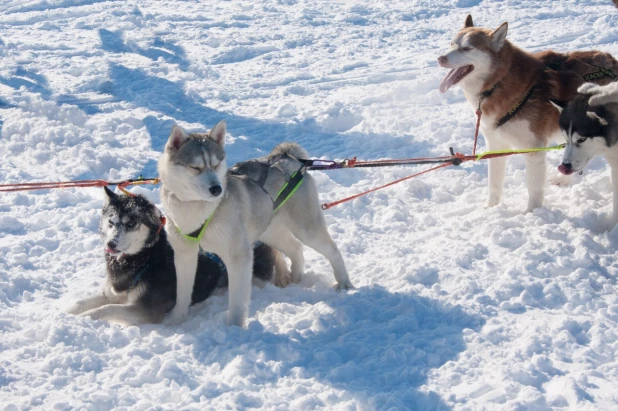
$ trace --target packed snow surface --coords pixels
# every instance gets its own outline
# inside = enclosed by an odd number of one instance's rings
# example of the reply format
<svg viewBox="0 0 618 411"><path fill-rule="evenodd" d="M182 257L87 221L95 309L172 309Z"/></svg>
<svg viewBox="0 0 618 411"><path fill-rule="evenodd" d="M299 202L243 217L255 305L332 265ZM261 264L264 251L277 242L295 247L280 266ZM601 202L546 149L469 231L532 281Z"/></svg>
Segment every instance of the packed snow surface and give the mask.
<svg viewBox="0 0 618 411"><path fill-rule="evenodd" d="M482 162L440 170L325 211L331 234L342 251L356 290L336 293L331 287L335 280L325 258L307 249L306 275L300 284L281 289L271 286L253 289L247 330L224 325L227 291L190 310L190 318L180 326L158 325L125 328L64 313L75 300L97 291L104 281L103 251L97 232L103 193L100 188L53 190L0 195L0 407L6 410L209 409L469 410L618 409L618 230L608 226L612 195L608 165L597 158L573 187L547 187L546 206L528 214L523 158L509 160L503 205L486 209L487 164ZM222 119L227 119L229 163L263 155L281 141L299 141L313 156L328 159L368 159L447 155L449 146L467 154L472 148L474 115L458 86L441 96L437 88L446 71L435 62L469 12L478 26L495 27L508 20L510 40L531 51L552 48L559 51L597 49L618 55L618 13L609 0L565 1L398 0L383 2L294 0L228 1L3 0L0 5L0 182L7 183L97 178L114 180L156 175L156 162L174 122L192 131L205 131ZM419 171L421 167L314 172L322 201L332 201ZM159 187L132 187L158 203ZM549 154L550 169L555 175L560 153Z"/></svg>

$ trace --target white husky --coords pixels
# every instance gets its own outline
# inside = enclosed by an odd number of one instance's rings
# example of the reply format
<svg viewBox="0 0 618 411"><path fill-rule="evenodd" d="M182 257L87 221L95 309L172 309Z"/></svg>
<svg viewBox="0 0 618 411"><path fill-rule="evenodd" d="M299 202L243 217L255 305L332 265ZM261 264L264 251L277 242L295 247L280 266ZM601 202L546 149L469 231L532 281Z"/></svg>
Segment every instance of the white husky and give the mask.
<svg viewBox="0 0 618 411"><path fill-rule="evenodd" d="M304 264L302 242L327 257L333 269L339 290L352 287L341 253L329 235L318 199L316 187L311 175L302 173L303 163L297 160L309 157L299 145L292 143L279 144L267 157L250 162L254 167L247 168L264 171L258 175L240 175L228 173L225 158L224 144L226 132L225 122L220 122L207 134L188 134L178 126L174 126L158 165L162 185L161 198L168 216L167 225L169 240L174 250L174 259L177 275L177 302L170 315L170 320L175 323L185 318L188 311L195 274L199 246L220 256L227 268L229 279L229 301L228 324L243 326L248 313L251 287L251 269L253 258L253 244L259 240L282 252L291 259L292 281L300 282ZM299 175L294 173L301 173L302 181L282 205L277 204L278 195L292 178ZM284 269L276 265L275 270Z"/></svg>

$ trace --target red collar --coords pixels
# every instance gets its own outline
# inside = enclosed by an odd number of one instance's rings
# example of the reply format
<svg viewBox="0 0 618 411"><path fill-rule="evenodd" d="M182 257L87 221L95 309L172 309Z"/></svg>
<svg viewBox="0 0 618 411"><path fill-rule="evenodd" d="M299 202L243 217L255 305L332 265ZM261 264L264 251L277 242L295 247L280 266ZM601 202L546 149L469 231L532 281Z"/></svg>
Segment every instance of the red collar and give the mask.
<svg viewBox="0 0 618 411"><path fill-rule="evenodd" d="M160 218L161 225L159 227L157 231L157 235L159 235L160 231L162 230L166 223L166 217L162 215Z"/></svg>

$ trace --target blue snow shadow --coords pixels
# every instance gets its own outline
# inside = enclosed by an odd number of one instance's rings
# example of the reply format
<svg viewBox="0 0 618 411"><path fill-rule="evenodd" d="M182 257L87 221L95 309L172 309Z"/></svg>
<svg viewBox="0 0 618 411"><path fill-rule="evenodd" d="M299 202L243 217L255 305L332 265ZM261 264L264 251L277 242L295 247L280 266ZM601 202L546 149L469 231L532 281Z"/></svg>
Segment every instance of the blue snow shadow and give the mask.
<svg viewBox="0 0 618 411"><path fill-rule="evenodd" d="M415 295L390 292L378 286L345 293L319 292L308 290L294 290L311 300L309 304L324 305L313 309L319 316L307 316L294 325L298 328L283 334L267 333L259 323L253 322L246 331L231 326L223 331L227 333L224 344L213 340L213 331L206 331L196 336L192 354L199 361L206 364L217 364L223 369L238 356L243 356L243 367L251 383L268 384L287 377L302 376L303 380L315 379L321 383L349 393L347 400L353 398L373 409L432 409L449 409L446 403L434 392L418 389L427 382L429 372L456 358L467 348L462 335L465 329L481 329L484 320L467 313L459 307L445 307L438 301ZM252 308L262 312L266 311L270 301L252 301ZM329 406L315 396L307 402L314 408ZM273 365L266 366L270 361L276 362L276 373L269 369Z"/></svg>
<svg viewBox="0 0 618 411"><path fill-rule="evenodd" d="M31 92L40 94L42 98L48 100L52 94L49 87L46 77L35 72L26 70L22 66L18 66L13 75L9 77L4 77L0 76L0 83L17 90L24 87Z"/></svg>
<svg viewBox="0 0 618 411"><path fill-rule="evenodd" d="M397 138L387 135L372 135L353 132L345 133L323 131L313 118L300 122L283 122L264 120L227 113L208 107L206 103L188 95L182 85L147 73L140 69L134 69L118 64L112 64L109 71L110 81L104 84L104 93L110 94L119 99L161 114L160 116L148 116L143 119L151 136L151 145L154 150L163 150L174 120L202 125L201 131L206 131L221 120L226 119L229 133L236 138L232 141L227 141L226 150L230 164L250 158L265 155L278 143L285 141L297 141L313 156L338 156L342 158L353 156L357 152L359 143L363 145L363 151L373 151L376 157L387 157L395 152L402 156L428 155L434 147L427 142L416 141L410 136ZM147 164L143 171L144 175L151 174L155 171L153 161ZM349 181L350 176L340 176L346 179L344 184L353 184ZM336 180L338 176L332 172L331 177ZM362 178L362 174L358 174L357 179Z"/></svg>
<svg viewBox="0 0 618 411"><path fill-rule="evenodd" d="M161 58L167 62L178 65L181 70L185 71L189 68L189 63L184 49L172 42L163 40L159 37L155 38L152 44L152 47L144 48L138 46L128 47L122 38L122 32L114 32L104 29L100 29L99 34L102 44L102 49L109 52L118 53L136 53L155 61Z"/></svg>

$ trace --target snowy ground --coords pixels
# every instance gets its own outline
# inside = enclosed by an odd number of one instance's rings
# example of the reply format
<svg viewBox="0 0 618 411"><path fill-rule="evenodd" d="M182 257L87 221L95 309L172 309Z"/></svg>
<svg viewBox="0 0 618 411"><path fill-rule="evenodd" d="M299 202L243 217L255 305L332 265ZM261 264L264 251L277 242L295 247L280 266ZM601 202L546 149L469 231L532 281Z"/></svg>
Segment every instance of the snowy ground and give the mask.
<svg viewBox="0 0 618 411"><path fill-rule="evenodd" d="M308 249L307 274L299 286L254 288L248 330L225 326L220 318L227 307L227 294L216 296L193 310L183 325L121 328L63 313L74 300L98 289L105 275L97 228L102 200L101 189L60 190L0 195L0 407L7 409L282 409L616 409L618 405L618 229L606 232L611 201L610 172L602 159L595 160L577 185L565 189L549 187L545 208L523 214L527 199L522 158L509 162L504 204L485 210L487 174L484 162L436 172L326 211L331 232L342 251L357 290L338 294L330 288L334 278L325 260ZM206 130L221 119L228 119L230 162L264 154L280 141L297 140L316 156L341 159L356 156L365 159L447 154L449 145L463 152L471 152L474 117L458 87L441 96L436 89L445 72L435 62L470 11L478 25L494 27L508 19L510 39L530 50L596 48L618 55L618 14L609 1L507 1L452 0L441 2L412 0L385 2L286 0L256 2L55 0L2 0L0 7L0 182L154 176L156 160L174 121L192 130ZM323 200L335 200L415 172L415 168L315 172ZM134 188L158 202L158 188ZM553 171L561 154L550 154Z"/></svg>

